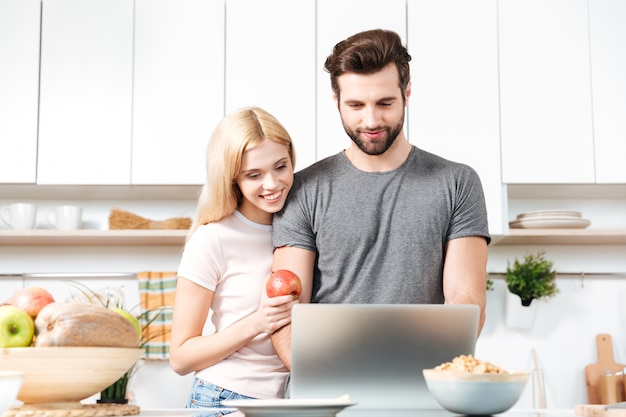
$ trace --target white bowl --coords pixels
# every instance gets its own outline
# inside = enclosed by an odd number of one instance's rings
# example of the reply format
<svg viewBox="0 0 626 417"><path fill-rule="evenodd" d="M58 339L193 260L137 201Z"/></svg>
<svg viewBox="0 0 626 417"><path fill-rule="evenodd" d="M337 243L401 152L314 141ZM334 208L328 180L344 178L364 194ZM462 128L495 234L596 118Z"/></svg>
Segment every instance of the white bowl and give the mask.
<svg viewBox="0 0 626 417"><path fill-rule="evenodd" d="M14 403L22 385L24 373L17 371L0 371L0 417Z"/></svg>
<svg viewBox="0 0 626 417"><path fill-rule="evenodd" d="M138 348L86 347L25 347L23 348L6 348L0 349L0 371L19 371L24 373L23 383L17 399L26 404L59 403L76 403L98 393L109 386L131 369L146 350Z"/></svg>
<svg viewBox="0 0 626 417"><path fill-rule="evenodd" d="M527 372L520 372L500 374L493 373L477 374L454 372L429 369L424 369L423 374L430 392L440 405L447 410L454 413L468 415L486 415L502 413L510 409L519 399L527 382L529 376Z"/></svg>

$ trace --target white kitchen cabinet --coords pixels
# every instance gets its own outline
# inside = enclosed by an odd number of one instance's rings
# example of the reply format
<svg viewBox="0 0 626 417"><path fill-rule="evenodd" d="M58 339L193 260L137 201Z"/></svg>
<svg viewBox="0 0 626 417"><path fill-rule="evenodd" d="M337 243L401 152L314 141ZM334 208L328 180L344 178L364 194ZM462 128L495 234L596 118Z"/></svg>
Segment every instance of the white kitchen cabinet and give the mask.
<svg viewBox="0 0 626 417"><path fill-rule="evenodd" d="M288 131L294 142L296 154L296 170L306 167L315 161L316 143L315 90L315 0L296 1L288 0L226 0L226 84L225 99L226 113L248 106L259 106L274 115Z"/></svg>
<svg viewBox="0 0 626 417"><path fill-rule="evenodd" d="M409 100L409 139L418 147L448 159L467 164L477 170L483 185L488 209L490 234L503 234L507 226L507 214L505 209L506 192L501 182L498 84L497 15L497 0L477 0L470 2L462 0L408 0L408 46L411 56L412 94Z"/></svg>
<svg viewBox="0 0 626 417"><path fill-rule="evenodd" d="M591 57L592 67L593 109L595 156L595 171L597 183L626 183L626 164L624 158L626 154L626 84L626 49L623 44L626 39L626 2L619 0L589 0Z"/></svg>
<svg viewBox="0 0 626 417"><path fill-rule="evenodd" d="M43 0L42 21L39 139L37 184L126 184L130 183L133 55L133 0Z"/></svg>
<svg viewBox="0 0 626 417"><path fill-rule="evenodd" d="M503 181L509 183L591 183L595 182L591 95L591 75L589 52L588 0L499 0L499 39L502 159Z"/></svg>
<svg viewBox="0 0 626 417"><path fill-rule="evenodd" d="M315 69L317 76L317 160L337 153L348 147L351 141L344 131L336 104L333 99L329 75L324 69L325 59L330 55L335 44L352 35L361 31L380 28L392 30L398 33L405 42L407 33L406 14L406 0L388 0L384 2L376 0L317 0L317 48L315 64Z"/></svg>
<svg viewBox="0 0 626 417"><path fill-rule="evenodd" d="M41 9L39 0L0 0L0 168L0 183L35 183L36 179L38 97L40 30Z"/></svg>
<svg viewBox="0 0 626 417"><path fill-rule="evenodd" d="M135 0L135 24L132 159L132 184L202 184L205 180L205 159L206 149L212 130L224 114L224 3L204 0Z"/></svg>

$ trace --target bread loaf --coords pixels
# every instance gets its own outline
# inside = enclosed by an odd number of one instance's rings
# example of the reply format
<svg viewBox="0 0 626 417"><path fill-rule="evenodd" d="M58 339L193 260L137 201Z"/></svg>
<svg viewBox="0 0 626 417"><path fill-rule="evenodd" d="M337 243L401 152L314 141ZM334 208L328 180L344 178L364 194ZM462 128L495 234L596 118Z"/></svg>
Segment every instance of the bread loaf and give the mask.
<svg viewBox="0 0 626 417"><path fill-rule="evenodd" d="M35 321L36 335L34 346L39 347L64 346L99 347L117 347L134 348L139 347L140 340L135 326L127 319L118 313L105 307L92 304L76 302L55 302L45 306L39 313Z"/></svg>

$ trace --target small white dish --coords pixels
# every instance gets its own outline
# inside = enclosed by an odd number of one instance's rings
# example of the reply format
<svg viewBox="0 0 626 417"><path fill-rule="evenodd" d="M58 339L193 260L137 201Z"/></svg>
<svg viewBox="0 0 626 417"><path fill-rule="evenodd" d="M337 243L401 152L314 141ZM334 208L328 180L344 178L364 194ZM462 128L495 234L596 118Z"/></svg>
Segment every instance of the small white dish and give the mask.
<svg viewBox="0 0 626 417"><path fill-rule="evenodd" d="M541 229L552 229L557 228L562 229L564 228L579 229L588 227L591 223L589 219L554 216L549 217L536 218L524 218L509 222L509 226L512 228Z"/></svg>
<svg viewBox="0 0 626 417"><path fill-rule="evenodd" d="M582 218L582 213L578 211L562 210L539 210L537 211L531 211L522 213L517 216L517 220L524 219L547 217L551 217L556 216L560 217L577 218Z"/></svg>
<svg viewBox="0 0 626 417"><path fill-rule="evenodd" d="M20 390L23 383L24 373L19 371L10 371L0 370L0 416L13 405Z"/></svg>
<svg viewBox="0 0 626 417"><path fill-rule="evenodd" d="M300 416L305 417L333 417L345 408L357 404L341 397L337 399L285 399L231 400L223 401L222 405L229 407L235 408L244 413L246 417L250 417L291 416L296 417Z"/></svg>

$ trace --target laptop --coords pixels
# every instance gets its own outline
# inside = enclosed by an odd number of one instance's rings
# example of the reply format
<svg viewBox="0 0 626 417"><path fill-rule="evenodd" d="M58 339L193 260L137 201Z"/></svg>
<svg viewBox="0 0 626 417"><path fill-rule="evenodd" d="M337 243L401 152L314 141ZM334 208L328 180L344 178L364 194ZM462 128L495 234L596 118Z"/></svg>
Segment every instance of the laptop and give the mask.
<svg viewBox="0 0 626 417"><path fill-rule="evenodd" d="M429 393L421 369L431 368L448 361L459 355L474 355L479 323L479 307L474 305L338 304L297 304L292 311L292 366L290 380L290 399L331 399L347 394L352 402L356 403L350 410L426 410L443 409Z"/></svg>

